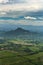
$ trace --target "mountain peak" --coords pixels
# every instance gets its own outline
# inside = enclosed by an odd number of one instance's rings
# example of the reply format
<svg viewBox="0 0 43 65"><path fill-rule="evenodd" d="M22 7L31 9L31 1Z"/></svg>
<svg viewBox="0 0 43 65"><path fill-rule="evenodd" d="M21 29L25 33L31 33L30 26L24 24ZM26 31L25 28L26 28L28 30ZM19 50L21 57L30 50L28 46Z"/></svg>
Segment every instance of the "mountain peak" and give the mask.
<svg viewBox="0 0 43 65"><path fill-rule="evenodd" d="M22 28L18 28L14 31L23 32L29 32L29 31Z"/></svg>
<svg viewBox="0 0 43 65"><path fill-rule="evenodd" d="M20 28L15 29L18 30L25 30L21 28Z"/></svg>

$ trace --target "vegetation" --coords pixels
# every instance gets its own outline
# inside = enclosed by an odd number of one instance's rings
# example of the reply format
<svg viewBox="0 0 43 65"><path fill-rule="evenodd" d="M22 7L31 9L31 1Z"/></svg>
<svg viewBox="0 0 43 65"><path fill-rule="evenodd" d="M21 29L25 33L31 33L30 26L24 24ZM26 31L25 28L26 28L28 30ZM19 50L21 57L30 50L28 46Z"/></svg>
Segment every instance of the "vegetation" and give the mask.
<svg viewBox="0 0 43 65"><path fill-rule="evenodd" d="M27 39L28 40L22 39L4 39L0 40L0 65L43 65L43 43L39 43L41 42L35 40L35 41ZM37 42L38 42L38 43L37 44Z"/></svg>

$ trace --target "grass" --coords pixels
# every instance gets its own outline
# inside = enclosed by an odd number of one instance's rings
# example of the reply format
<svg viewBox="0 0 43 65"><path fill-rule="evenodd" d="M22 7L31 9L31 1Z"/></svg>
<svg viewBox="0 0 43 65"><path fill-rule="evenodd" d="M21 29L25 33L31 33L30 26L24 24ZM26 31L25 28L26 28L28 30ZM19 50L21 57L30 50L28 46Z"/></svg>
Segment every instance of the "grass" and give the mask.
<svg viewBox="0 0 43 65"><path fill-rule="evenodd" d="M0 65L43 65L43 52L38 51L40 50L41 44L36 45L36 44L30 43L31 41L28 40L20 40L20 39L17 39L17 40L6 40L6 42L5 43L0 44L0 47L2 47L5 48L4 50L0 50ZM32 45L28 45L28 44L32 44ZM31 52L33 52L33 54L31 54ZM6 50L6 48L9 48ZM39 52L37 53L37 52ZM27 44L27 45L26 45ZM43 46L42 47L43 47ZM12 48L12 49L11 48ZM25 50L25 51L24 51ZM27 50L28 50L28 51ZM30 54L29 54L30 53Z"/></svg>
<svg viewBox="0 0 43 65"><path fill-rule="evenodd" d="M33 47L28 47L33 51L39 51L39 47L35 46L31 46Z"/></svg>
<svg viewBox="0 0 43 65"><path fill-rule="evenodd" d="M2 50L4 51L0 51L0 65L36 65L37 62L37 65L38 65L39 61L40 61L41 65L43 65L42 63L43 63L41 60L42 60L43 60L43 56L43 52L38 53L38 54L31 55L25 54L27 55L22 55L22 54L18 52L16 53L17 52L6 51ZM38 59L39 57L40 59ZM42 58L42 59L41 59L41 58Z"/></svg>

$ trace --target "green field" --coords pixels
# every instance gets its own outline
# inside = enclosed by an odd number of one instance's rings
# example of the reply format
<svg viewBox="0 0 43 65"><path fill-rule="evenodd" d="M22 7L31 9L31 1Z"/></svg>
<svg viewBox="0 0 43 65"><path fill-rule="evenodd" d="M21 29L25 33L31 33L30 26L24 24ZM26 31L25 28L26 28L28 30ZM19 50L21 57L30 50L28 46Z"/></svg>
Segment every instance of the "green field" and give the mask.
<svg viewBox="0 0 43 65"><path fill-rule="evenodd" d="M38 44L35 40L35 42L32 40L26 40L18 39L14 39L12 40L8 39L4 41L2 40L1 39L0 48L0 65L43 65L43 43L39 43L38 41Z"/></svg>
<svg viewBox="0 0 43 65"><path fill-rule="evenodd" d="M37 54L32 55L24 54L18 52L8 51L0 51L0 65L43 65L43 52L41 52Z"/></svg>

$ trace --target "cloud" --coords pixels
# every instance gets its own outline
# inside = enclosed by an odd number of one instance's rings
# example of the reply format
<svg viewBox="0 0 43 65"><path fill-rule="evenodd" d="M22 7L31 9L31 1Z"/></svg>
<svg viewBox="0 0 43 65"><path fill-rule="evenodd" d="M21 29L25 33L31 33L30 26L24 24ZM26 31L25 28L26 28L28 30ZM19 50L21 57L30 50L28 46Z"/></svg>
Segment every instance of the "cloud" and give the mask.
<svg viewBox="0 0 43 65"><path fill-rule="evenodd" d="M43 20L43 17L38 17L39 20Z"/></svg>
<svg viewBox="0 0 43 65"><path fill-rule="evenodd" d="M13 21L11 20L16 21L23 20L24 23L24 20L34 21L38 21L36 22L41 21L43 20L43 17L37 17L25 16L26 17L22 16L5 16L7 17L3 16L1 18L0 16L0 20L6 20L7 22L7 20L11 21L9 20ZM3 13L1 14L0 15L5 15L7 14Z"/></svg>
<svg viewBox="0 0 43 65"><path fill-rule="evenodd" d="M30 5L37 4L38 5L42 5L43 4L43 0L0 0L0 3L10 3L14 4L21 3L25 3L26 5L26 3Z"/></svg>
<svg viewBox="0 0 43 65"><path fill-rule="evenodd" d="M0 0L0 3L2 3L2 5L0 5L0 9L4 11L14 10L17 11L18 10L19 11L23 10L26 11L24 10L31 11L35 11L42 10L43 8L43 0L28 0L30 1L26 0ZM3 3L7 3L5 4L3 6ZM10 4L11 2L13 4ZM8 2L9 4L7 4Z"/></svg>
<svg viewBox="0 0 43 65"><path fill-rule="evenodd" d="M0 0L0 22L2 20L6 22L8 21L8 24L11 20L11 23L18 24L22 25L20 24L25 25L43 25L43 0ZM9 20L10 20L10 21L9 22ZM15 22L14 23L14 21L15 21ZM29 21L30 21L30 22L29 23ZM31 23L31 21L32 21L32 22ZM39 21L40 21L40 22L39 23Z"/></svg>
<svg viewBox="0 0 43 65"><path fill-rule="evenodd" d="M30 21L25 20L21 20L17 22L17 24L22 25L27 25L38 26L43 26L43 21L32 21L28 20Z"/></svg>
<svg viewBox="0 0 43 65"><path fill-rule="evenodd" d="M12 6L13 6L15 9L22 9L22 10L24 9L25 11L26 9L29 10L30 9L30 10L34 10L35 9L35 10L38 10L43 8L43 0L0 0L0 2L3 5L3 3L5 3L5 7L8 7L6 6L7 3L9 5L10 4L11 7L13 9ZM12 5L13 3L14 5ZM9 7L8 8L9 8ZM15 7L16 7L16 8Z"/></svg>
<svg viewBox="0 0 43 65"><path fill-rule="evenodd" d="M40 7L39 7L35 5L31 6L33 5L30 6L25 4L14 4L16 5L12 4L13 5L9 4L11 5L1 5L0 8L1 11L11 11L9 10L14 11L29 11L40 10Z"/></svg>
<svg viewBox="0 0 43 65"><path fill-rule="evenodd" d="M14 4L19 3L24 3L26 1L22 0L9 0L9 3L16 3Z"/></svg>
<svg viewBox="0 0 43 65"><path fill-rule="evenodd" d="M8 2L8 0L0 0L0 3L4 3Z"/></svg>
<svg viewBox="0 0 43 65"><path fill-rule="evenodd" d="M0 16L7 14L5 13L7 12L2 12L4 11L0 12Z"/></svg>
<svg viewBox="0 0 43 65"><path fill-rule="evenodd" d="M13 4L11 5L12 4L0 5L0 11L1 13L0 14L5 15L6 16L7 14L11 16L13 15L13 16L16 16L16 15L19 16L20 13L20 17L21 15L25 15L27 11L28 13L27 15L30 16L28 15L29 13L32 15L34 15L36 11L36 15L38 15L37 12L41 10L40 6L38 9L37 6L32 6L33 5L29 6L25 4ZM30 13L30 12L34 12L33 14ZM15 11L16 11L16 14L15 14ZM17 12L20 12L19 14ZM10 14L8 14L9 12ZM40 13L39 13L41 15ZM42 9L43 9L43 8ZM12 13L13 12L13 13ZM43 12L42 12L43 13ZM22 13L22 14L21 14ZM6 14L6 15L5 14ZM32 17L33 17L33 16Z"/></svg>
<svg viewBox="0 0 43 65"><path fill-rule="evenodd" d="M36 20L38 18L28 16L23 18L31 20Z"/></svg>
<svg viewBox="0 0 43 65"><path fill-rule="evenodd" d="M25 1L23 0L0 0L0 3L3 4L12 4L21 3L25 3Z"/></svg>
<svg viewBox="0 0 43 65"><path fill-rule="evenodd" d="M31 25L36 26L43 26L43 21L34 21L36 22L32 22Z"/></svg>
<svg viewBox="0 0 43 65"><path fill-rule="evenodd" d="M15 20L9 20L11 21L8 20L4 21L6 20L2 20L1 19L0 24L8 24L12 25L10 24L15 25L27 25L38 26L43 26L43 21L32 21L28 20L30 21L24 20L17 20L19 21Z"/></svg>

